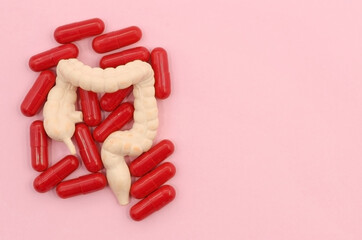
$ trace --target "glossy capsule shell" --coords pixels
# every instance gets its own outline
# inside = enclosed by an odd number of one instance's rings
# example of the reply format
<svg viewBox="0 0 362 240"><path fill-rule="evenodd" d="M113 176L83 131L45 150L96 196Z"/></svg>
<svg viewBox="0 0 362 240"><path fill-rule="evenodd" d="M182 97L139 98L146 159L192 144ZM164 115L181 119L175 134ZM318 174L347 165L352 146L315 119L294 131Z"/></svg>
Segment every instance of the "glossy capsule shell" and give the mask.
<svg viewBox="0 0 362 240"><path fill-rule="evenodd" d="M38 177L36 177L33 183L34 189L39 192L42 193L46 192L53 188L65 178L77 169L79 165L79 161L76 157L72 155L68 155L62 159L54 165L50 167L45 171L41 173Z"/></svg>
<svg viewBox="0 0 362 240"><path fill-rule="evenodd" d="M51 49L33 56L30 58L29 63L30 68L34 71L41 71L46 70L57 65L59 61L63 59L76 58L78 55L79 51L77 47L73 44L66 44Z"/></svg>
<svg viewBox="0 0 362 240"><path fill-rule="evenodd" d="M104 30L105 26L103 21L101 19L97 18L92 18L94 19L90 19L61 26L57 28L54 32L54 37L57 42L62 44L67 43L68 43L89 37L101 34Z"/></svg>
<svg viewBox="0 0 362 240"><path fill-rule="evenodd" d="M140 60L143 61L148 62L150 57L150 52L144 47L138 47L130 49L129 49L116 53L108 55L102 57L100 61L100 67L103 68L113 67L114 68L120 65L124 65L129 62L136 60Z"/></svg>
<svg viewBox="0 0 362 240"><path fill-rule="evenodd" d="M154 71L155 83L155 94L156 98L160 99L164 99L168 97L170 95L171 91L171 85L169 69L167 52L162 48L156 48L152 50L151 55L151 65Z"/></svg>
<svg viewBox="0 0 362 240"><path fill-rule="evenodd" d="M168 185L164 185L133 206L130 210L130 214L131 218L137 221L143 220L145 218L155 212L159 210L172 201L173 201L176 195L176 191L175 190L172 186Z"/></svg>
<svg viewBox="0 0 362 240"><path fill-rule="evenodd" d="M149 150L141 155L133 161L132 162L129 167L132 176L141 177L154 168L161 162L164 160L174 152L174 144L169 140L165 139L160 142L154 146Z"/></svg>
<svg viewBox="0 0 362 240"><path fill-rule="evenodd" d="M43 127L43 122L39 120L35 120L30 126L30 135L31 157L31 161L33 169L37 171L41 172L47 169L48 167L48 138L45 132L44 125Z"/></svg>
<svg viewBox="0 0 362 240"><path fill-rule="evenodd" d="M142 32L139 28L135 26L131 26L131 27L126 28L108 33L98 36L93 39L92 46L94 50L98 53L103 53L111 51L134 43L140 40L142 36Z"/></svg>
<svg viewBox="0 0 362 240"><path fill-rule="evenodd" d="M115 92L111 93L106 93L102 96L100 100L100 104L101 108L105 111L112 111L117 108L120 104L133 90L133 85L130 86L130 87L123 89L121 89Z"/></svg>
<svg viewBox="0 0 362 240"><path fill-rule="evenodd" d="M83 194L87 194L93 192L103 189L107 184L107 181L105 176L101 173L95 173L83 176L82 176L78 178L69 180L62 182L57 186L56 191L58 196L62 198L67 198Z"/></svg>
<svg viewBox="0 0 362 240"><path fill-rule="evenodd" d="M134 106L130 103L123 103L112 112L109 115L103 122L94 129L93 134L94 139L99 142L103 142L111 133L120 129L133 118Z"/></svg>
<svg viewBox="0 0 362 240"><path fill-rule="evenodd" d="M85 123L89 126L97 126L101 121L102 120L100 107L97 93L91 91L87 91L80 88L78 88L78 90L80 98L81 108L83 115L83 119Z"/></svg>
<svg viewBox="0 0 362 240"><path fill-rule="evenodd" d="M21 111L23 115L28 116L28 117L33 116L38 113L46 100L47 96L49 92L52 88L54 86L56 77L54 73L51 71L44 71L42 72L41 72L31 88L23 100L21 106Z"/></svg>
<svg viewBox="0 0 362 240"><path fill-rule="evenodd" d="M75 134L74 132L75 137L79 150L81 158L87 170L91 172L96 172L100 171L103 167L102 160L94 140L88 127L83 123L78 123L75 128Z"/></svg>
<svg viewBox="0 0 362 240"><path fill-rule="evenodd" d="M165 183L175 175L176 171L176 170L175 166L171 163L167 162L162 164L153 170L137 180L137 181L132 184L130 192L132 196L138 199L144 198Z"/></svg>

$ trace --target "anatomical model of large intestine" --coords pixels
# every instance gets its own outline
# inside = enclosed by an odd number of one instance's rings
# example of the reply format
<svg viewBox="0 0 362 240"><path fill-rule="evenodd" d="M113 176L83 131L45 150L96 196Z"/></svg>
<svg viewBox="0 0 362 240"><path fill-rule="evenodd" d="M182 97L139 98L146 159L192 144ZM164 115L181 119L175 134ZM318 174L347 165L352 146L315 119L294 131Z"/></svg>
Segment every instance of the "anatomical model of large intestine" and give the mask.
<svg viewBox="0 0 362 240"><path fill-rule="evenodd" d="M66 144L72 154L76 153L75 147L71 139L75 130L75 123L83 121L82 112L75 110L76 94L77 86L85 90L100 93L110 93L133 85L134 105L135 109L134 114L134 122L133 126L130 130L114 132L107 137L102 146L101 152L101 156L106 172L108 183L121 205L126 205L129 201L129 192L131 184L131 178L129 170L124 158L124 156L138 156L142 153L150 149L157 132L158 124L158 112L154 86L154 74L152 68L148 63L138 60L113 68L92 68L75 59L69 59L58 62L56 84L48 94L48 98L43 110L45 131L49 137L55 140L62 141Z"/></svg>

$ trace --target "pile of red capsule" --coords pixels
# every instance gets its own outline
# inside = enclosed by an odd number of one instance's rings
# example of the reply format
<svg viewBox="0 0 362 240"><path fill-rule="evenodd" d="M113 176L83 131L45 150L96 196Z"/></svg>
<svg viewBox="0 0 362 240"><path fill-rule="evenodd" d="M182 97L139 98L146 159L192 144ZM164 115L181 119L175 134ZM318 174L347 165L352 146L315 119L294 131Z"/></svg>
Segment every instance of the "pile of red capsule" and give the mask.
<svg viewBox="0 0 362 240"><path fill-rule="evenodd" d="M84 123L77 123L74 135L78 147L79 153L84 165L90 174L75 179L63 180L79 167L79 161L76 156L68 155L49 167L48 154L48 144L49 138L44 130L43 121L35 119L30 126L31 163L34 170L42 173L34 179L33 185L36 191L43 193L56 187L56 192L59 197L66 198L89 193L103 189L107 184L107 180L102 172L103 166L98 147L96 141L102 143L112 132L117 131L133 119L134 108L132 102L122 102L132 91L133 86L110 93L106 93L98 100L98 94L78 88L78 92L80 99L80 107L83 114ZM62 45L30 57L29 65L32 70L40 73L38 77L24 99L21 105L21 110L24 115L30 117L35 116L41 109L51 88L55 85L56 76L51 68L56 67L59 61L63 59L76 58L79 52L78 48L72 42L89 37L100 35L93 39L92 46L97 53L106 53L126 46L135 43L141 39L142 33L138 27L134 26L103 34L105 26L101 19L96 18L69 24L57 28L54 33L55 40ZM174 144L169 140L165 139L154 145L151 149L132 161L129 167L132 176L139 177L132 185L130 193L134 198L143 199L131 207L130 214L134 220L141 220L171 202L175 197L175 190L171 185L162 185L173 177L176 171L175 166L169 162L158 165L174 152ZM170 95L171 89L167 52L162 48L155 48L150 52L144 47L136 47L101 57L100 68L116 67L135 60L150 61L155 75L155 96L159 99L165 99ZM111 113L102 121L102 114L101 110Z"/></svg>

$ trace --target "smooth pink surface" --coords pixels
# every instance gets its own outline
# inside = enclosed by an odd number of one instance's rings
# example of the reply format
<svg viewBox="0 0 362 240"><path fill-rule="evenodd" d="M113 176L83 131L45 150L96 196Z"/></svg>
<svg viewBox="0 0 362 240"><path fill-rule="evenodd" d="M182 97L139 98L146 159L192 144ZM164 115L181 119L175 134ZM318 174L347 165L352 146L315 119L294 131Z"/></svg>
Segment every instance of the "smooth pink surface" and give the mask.
<svg viewBox="0 0 362 240"><path fill-rule="evenodd" d="M0 51L1 87L0 102L1 114L0 209L0 239L175 239L310 240L362 240L362 1L333 0L325 1L310 0L158 1L84 1L64 0L56 4L51 1L34 1L0 1L1 38ZM129 209L136 201L125 207L119 206L109 188L92 194L65 200L58 198L54 190L45 194L38 194L32 187L32 181L39 174L31 168L28 129L33 120L42 118L41 114L31 118L24 117L20 111L21 101L37 76L27 65L29 58L33 55L58 45L52 35L57 26L96 17L104 20L107 32L134 25L140 26L144 34L141 41L131 46L163 47L168 51L173 92L169 98L159 102L160 127L156 141L169 137L175 144L175 153L168 159L177 167L177 175L167 183L175 187L178 196L170 205L141 222L130 220ZM80 51L79 59L95 67L102 55L92 52L90 38L76 43ZM49 148L51 165L68 153L64 144L53 142ZM85 174L86 169L82 166L69 179Z"/></svg>

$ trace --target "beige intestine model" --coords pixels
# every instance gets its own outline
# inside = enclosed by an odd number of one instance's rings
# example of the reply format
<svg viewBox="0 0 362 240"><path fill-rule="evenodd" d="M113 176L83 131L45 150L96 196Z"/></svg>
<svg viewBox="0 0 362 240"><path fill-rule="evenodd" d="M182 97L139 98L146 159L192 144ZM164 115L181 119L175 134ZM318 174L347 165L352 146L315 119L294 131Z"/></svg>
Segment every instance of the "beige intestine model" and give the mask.
<svg viewBox="0 0 362 240"><path fill-rule="evenodd" d="M124 160L124 156L137 156L146 151L152 146L152 142L156 135L158 126L158 114L157 103L155 97L153 70L149 64L138 60L131 62L119 67L103 69L99 68L92 68L75 59L69 59L60 61L57 67L57 75L56 84L49 93L47 102L45 104L43 112L44 118L44 127L49 137L55 140L62 141L66 144L72 154L75 154L75 147L71 140L75 129L75 123L82 121L82 112L75 111L76 91L76 87L80 87L86 90L96 92L113 92L134 85L133 93L134 95L134 123L132 129L125 131L117 131L108 136L102 145L101 156L104 165L106 169L107 179L111 188L121 205L126 205L129 201L129 191L131 183L131 179L128 167Z"/></svg>

